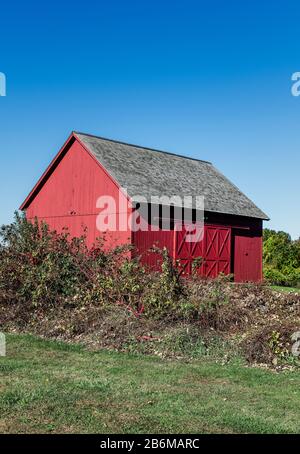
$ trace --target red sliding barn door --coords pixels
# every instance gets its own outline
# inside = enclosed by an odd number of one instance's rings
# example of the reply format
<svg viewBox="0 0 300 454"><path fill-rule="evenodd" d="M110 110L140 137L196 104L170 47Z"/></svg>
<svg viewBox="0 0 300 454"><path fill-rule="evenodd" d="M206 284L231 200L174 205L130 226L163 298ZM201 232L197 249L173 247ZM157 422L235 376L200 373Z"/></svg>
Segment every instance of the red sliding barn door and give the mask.
<svg viewBox="0 0 300 454"><path fill-rule="evenodd" d="M210 226L205 226L205 250L204 275L208 277L217 277L220 273L227 274L231 273L230 272L231 231L230 228Z"/></svg>
<svg viewBox="0 0 300 454"><path fill-rule="evenodd" d="M191 274L194 260L199 257L203 258L204 250L204 244L203 240L194 242L188 241L189 234L183 226L177 225L174 231L174 257L177 262L179 267L182 274ZM205 236L203 235L203 226L202 229L199 233L200 238ZM203 266L202 263L199 271L202 275L203 270Z"/></svg>
<svg viewBox="0 0 300 454"><path fill-rule="evenodd" d="M200 241L192 242L187 241L188 235L184 228L181 230L177 227L174 232L175 237L174 244L174 258L178 261L178 265L181 270L182 274L191 274L192 270L192 265L195 259L201 257L203 260L198 270L198 273L205 276L214 278L221 273L228 274L230 273L231 250L231 229L226 227L214 226L204 226L204 230Z"/></svg>

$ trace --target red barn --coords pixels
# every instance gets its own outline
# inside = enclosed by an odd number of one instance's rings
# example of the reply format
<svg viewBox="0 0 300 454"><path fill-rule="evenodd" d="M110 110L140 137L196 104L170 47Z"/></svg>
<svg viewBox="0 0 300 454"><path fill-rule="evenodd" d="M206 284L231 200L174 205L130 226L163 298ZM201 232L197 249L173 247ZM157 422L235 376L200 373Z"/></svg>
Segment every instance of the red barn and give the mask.
<svg viewBox="0 0 300 454"><path fill-rule="evenodd" d="M221 273L233 273L237 282L248 281L260 281L262 277L262 221L269 219L263 212L209 162L80 133L73 132L23 203L20 209L25 211L28 219L38 218L47 222L51 228L60 231L67 226L72 236L79 236L86 230L88 245L92 244L104 231L108 246L130 243L135 246L143 261L152 266L157 266L155 255L146 253L154 244L160 247L167 247L171 255L178 263L184 273L190 273L195 259L201 257L199 271L203 276L214 277ZM198 196L204 197L204 213L201 234L198 241L190 241L182 221L196 222L199 209L193 199ZM187 203L182 203L187 198Z"/></svg>

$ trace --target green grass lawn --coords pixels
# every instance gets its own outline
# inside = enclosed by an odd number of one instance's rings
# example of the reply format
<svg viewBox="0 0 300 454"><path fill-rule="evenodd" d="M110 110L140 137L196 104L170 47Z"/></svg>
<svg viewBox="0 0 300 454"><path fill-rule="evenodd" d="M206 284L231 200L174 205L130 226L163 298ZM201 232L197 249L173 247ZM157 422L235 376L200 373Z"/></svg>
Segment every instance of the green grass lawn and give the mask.
<svg viewBox="0 0 300 454"><path fill-rule="evenodd" d="M0 357L0 432L5 433L174 433L289 433L300 432L300 372L283 372L279 374L255 368L247 368L237 363L223 366L207 360L195 361L188 363L105 351L89 352L82 347L41 340L27 335L7 335L7 357Z"/></svg>
<svg viewBox="0 0 300 454"><path fill-rule="evenodd" d="M272 286L273 289L279 291L287 293L291 292L296 293L300 293L300 288L289 287L279 286Z"/></svg>

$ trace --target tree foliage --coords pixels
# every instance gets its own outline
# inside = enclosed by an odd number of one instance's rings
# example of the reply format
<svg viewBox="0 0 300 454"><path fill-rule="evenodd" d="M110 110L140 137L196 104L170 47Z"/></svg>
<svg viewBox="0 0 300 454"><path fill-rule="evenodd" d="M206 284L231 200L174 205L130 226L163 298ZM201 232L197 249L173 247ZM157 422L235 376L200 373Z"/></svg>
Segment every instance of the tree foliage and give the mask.
<svg viewBox="0 0 300 454"><path fill-rule="evenodd" d="M279 285L289 285L294 286L300 284L300 240L293 240L289 234L283 231L278 231L267 229L265 228L263 236L264 244L263 251L264 273L265 277L274 284Z"/></svg>

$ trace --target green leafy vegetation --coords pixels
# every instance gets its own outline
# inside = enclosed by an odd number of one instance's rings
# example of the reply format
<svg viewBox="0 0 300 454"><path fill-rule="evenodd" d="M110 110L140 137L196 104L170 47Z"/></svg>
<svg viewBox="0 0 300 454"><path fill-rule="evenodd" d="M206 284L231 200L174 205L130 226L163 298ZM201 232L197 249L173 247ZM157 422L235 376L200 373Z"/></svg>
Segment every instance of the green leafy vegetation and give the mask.
<svg viewBox="0 0 300 454"><path fill-rule="evenodd" d="M264 264L264 276L272 285L294 287L300 286L300 240L293 241L289 234L281 231L277 232L273 230L265 229L264 234L263 258Z"/></svg>
<svg viewBox="0 0 300 454"><path fill-rule="evenodd" d="M111 303L123 306L136 315L145 314L159 318L167 316L174 318L181 316L181 306L184 302L183 288L180 284L177 270L173 267L166 250L162 251L162 273L151 273L139 264L138 259L130 259L131 246L125 246L107 250L104 239L99 239L91 249L87 249L85 237L71 239L67 230L61 234L51 231L45 223L27 222L26 218L16 214L14 223L2 227L0 233L0 300L12 305L19 304L29 314L33 307L40 309L57 305L61 306L82 307L95 304L103 309Z"/></svg>
<svg viewBox="0 0 300 454"><path fill-rule="evenodd" d="M153 357L105 351L89 352L84 347L43 340L27 335L7 335L7 356L0 358L1 383L0 392L0 425L2 433L180 433L277 433L299 433L300 372L287 372L279 374L263 369L242 367L241 362L236 360L222 365L208 359L199 361L165 360Z"/></svg>
<svg viewBox="0 0 300 454"><path fill-rule="evenodd" d="M160 254L161 272L154 272L142 266L135 254L131 257L131 249L126 246L108 250L102 238L90 250L86 246L85 237L72 239L66 230L61 235L50 231L47 225L27 222L25 218L16 215L15 223L2 227L0 234L0 319L1 329L7 332L28 333L39 335L49 339L58 339L76 343L83 343L93 350L106 349L171 358L202 358L223 361L241 357L251 364L263 363L280 370L286 367L298 368L298 361L292 354L291 335L300 328L300 294L273 291L268 285L243 284L235 285L228 276L221 276L215 280L200 278L195 271L189 278L181 278L167 251L154 248L153 253Z"/></svg>

